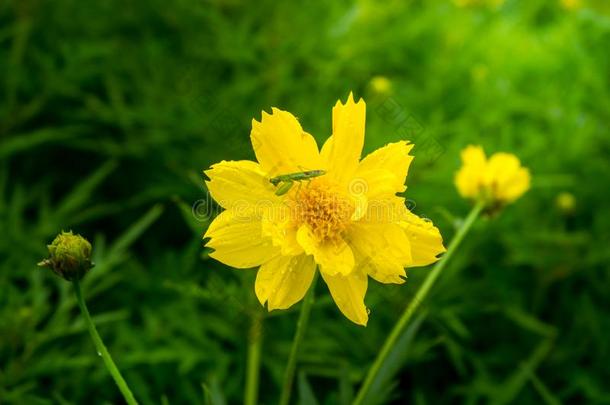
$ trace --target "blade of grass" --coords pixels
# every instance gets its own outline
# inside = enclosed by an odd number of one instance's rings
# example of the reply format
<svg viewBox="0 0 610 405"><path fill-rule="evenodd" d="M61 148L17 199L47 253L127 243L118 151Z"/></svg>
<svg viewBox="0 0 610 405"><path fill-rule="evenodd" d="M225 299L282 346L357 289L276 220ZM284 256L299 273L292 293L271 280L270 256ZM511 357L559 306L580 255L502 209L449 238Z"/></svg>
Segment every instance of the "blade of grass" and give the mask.
<svg viewBox="0 0 610 405"><path fill-rule="evenodd" d="M32 132L23 134L15 134L6 140L0 143L0 159L10 157L27 150L47 143L59 143L62 141L76 137L82 133L83 128L79 127L65 127L63 128L47 128Z"/></svg>
<svg viewBox="0 0 610 405"><path fill-rule="evenodd" d="M302 405L319 405L311 386L307 380L305 373L300 372L298 376L298 382L299 404Z"/></svg>
<svg viewBox="0 0 610 405"><path fill-rule="evenodd" d="M370 405L384 403L393 388L392 379L404 364L407 353L423 321L427 315L427 311L422 311L416 316L412 322L403 332L392 348L386 361L384 362L373 380L372 380L368 394L362 399L365 403Z"/></svg>
<svg viewBox="0 0 610 405"><path fill-rule="evenodd" d="M552 393L544 383L539 379L535 373L530 374L530 380L536 390L545 402L548 405L561 405L561 401L554 395Z"/></svg>
<svg viewBox="0 0 610 405"><path fill-rule="evenodd" d="M501 386L502 388L499 394L492 399L491 403L495 405L502 405L514 402L522 389L529 380L531 376L550 351L554 343L554 339L544 339L536 348L530 356L511 377L506 380Z"/></svg>
<svg viewBox="0 0 610 405"><path fill-rule="evenodd" d="M73 212L82 207L89 199L92 193L109 174L116 169L117 165L116 161L108 161L86 178L64 198L55 211L55 217L61 222Z"/></svg>
<svg viewBox="0 0 610 405"><path fill-rule="evenodd" d="M120 237L112 245L109 249L108 254L109 257L113 257L121 254L137 239L162 213L164 209L163 205L157 204L150 209L143 217L134 224Z"/></svg>
<svg viewBox="0 0 610 405"><path fill-rule="evenodd" d="M484 208L484 202L480 200L471 210L461 227L451 241L445 253L428 274L424 282L417 291L415 296L407 306L384 343L368 373L358 393L354 403L358 405L365 404L364 399L367 397L373 382L387 360L394 346L421 303L426 297L428 293L444 269L446 264L457 249L464 238Z"/></svg>

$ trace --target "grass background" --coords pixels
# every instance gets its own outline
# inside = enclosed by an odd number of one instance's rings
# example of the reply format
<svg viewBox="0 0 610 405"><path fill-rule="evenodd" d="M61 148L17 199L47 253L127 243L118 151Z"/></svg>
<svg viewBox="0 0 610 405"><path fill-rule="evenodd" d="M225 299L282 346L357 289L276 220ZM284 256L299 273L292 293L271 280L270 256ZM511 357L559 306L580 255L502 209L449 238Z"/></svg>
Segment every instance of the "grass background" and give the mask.
<svg viewBox="0 0 610 405"><path fill-rule="evenodd" d="M192 214L191 206L206 196L201 171L219 160L254 158L248 138L251 119L273 106L293 112L320 143L329 135L332 104L352 91L368 100L366 151L405 137L417 144L407 192L416 213L433 219L447 242L470 206L459 198L452 184L461 148L475 142L489 151L515 152L533 173L533 189L497 218L479 222L406 333L368 403L466 404L610 403L610 250L610 172L610 7L606 1L480 0L305 2L217 0L142 1L11 0L0 2L0 354L0 404L122 403L121 397L93 349L69 284L34 266L46 253L45 245L62 229L80 232L93 242L96 267L84 281L85 295L100 332L141 403L239 403L243 397L249 327L253 319L264 318L260 403L275 404L299 308L266 314L256 302L253 289L254 271L234 271L207 257L200 238L209 222ZM389 330L428 271L415 268L404 286L384 286L371 282L366 301L372 312L368 328L356 327L339 313L321 282L303 352L295 397L301 404L348 404ZM557 205L558 194L572 193L576 205L568 211ZM391 90L380 93L373 84L376 76L389 78Z"/></svg>

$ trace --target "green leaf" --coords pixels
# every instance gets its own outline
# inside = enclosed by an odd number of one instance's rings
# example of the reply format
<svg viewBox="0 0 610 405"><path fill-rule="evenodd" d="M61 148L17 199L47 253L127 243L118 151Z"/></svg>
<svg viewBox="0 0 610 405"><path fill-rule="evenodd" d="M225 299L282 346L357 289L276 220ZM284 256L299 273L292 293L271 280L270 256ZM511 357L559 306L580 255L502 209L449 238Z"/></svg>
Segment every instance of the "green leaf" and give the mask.
<svg viewBox="0 0 610 405"><path fill-rule="evenodd" d="M318 402L310 385L306 377L305 373L300 372L298 376L298 383L299 405L318 405Z"/></svg>

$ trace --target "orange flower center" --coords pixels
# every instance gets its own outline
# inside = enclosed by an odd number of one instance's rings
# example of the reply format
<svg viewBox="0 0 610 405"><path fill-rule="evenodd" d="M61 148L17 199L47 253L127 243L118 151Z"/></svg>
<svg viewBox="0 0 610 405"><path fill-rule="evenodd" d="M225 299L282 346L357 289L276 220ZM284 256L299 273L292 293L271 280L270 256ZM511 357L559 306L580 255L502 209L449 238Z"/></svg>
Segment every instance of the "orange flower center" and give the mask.
<svg viewBox="0 0 610 405"><path fill-rule="evenodd" d="M315 179L310 182L299 185L293 196L296 216L296 221L298 225L305 224L309 226L313 233L319 241L332 240L340 236L348 226L354 207L351 201L340 193L337 187L331 183L322 179Z"/></svg>

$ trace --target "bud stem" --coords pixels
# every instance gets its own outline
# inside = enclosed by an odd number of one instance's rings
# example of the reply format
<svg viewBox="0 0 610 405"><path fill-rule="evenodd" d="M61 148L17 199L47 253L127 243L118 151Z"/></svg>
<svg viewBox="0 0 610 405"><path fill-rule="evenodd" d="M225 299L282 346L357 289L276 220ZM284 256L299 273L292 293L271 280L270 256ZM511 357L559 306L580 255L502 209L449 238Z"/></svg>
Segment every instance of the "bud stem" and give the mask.
<svg viewBox="0 0 610 405"><path fill-rule="evenodd" d="M83 315L92 339L98 353L102 358L106 367L116 383L128 405L136 405L138 404L124 379L120 373L98 333L90 315L82 295L79 281L76 279L73 283L78 304Z"/></svg>
<svg viewBox="0 0 610 405"><path fill-rule="evenodd" d="M246 384L244 402L245 405L256 405L258 402L259 378L262 339L263 325L262 326L263 319L262 314L257 310L252 316L249 334L248 343L247 365Z"/></svg>
<svg viewBox="0 0 610 405"><path fill-rule="evenodd" d="M297 324L297 328L289 356L284 376L284 380L280 400L280 405L289 405L297 360L297 356L301 342L304 336L310 316L312 305L314 301L314 292L318 274L317 270L313 280L302 305Z"/></svg>
<svg viewBox="0 0 610 405"><path fill-rule="evenodd" d="M463 239L484 208L484 202L478 202L473 208L456 234L450 243L446 252L429 273L413 299L409 303L379 352L364 381L353 404L360 405L364 403L378 374L393 348L408 324L415 311L426 297L429 291L439 276L448 261L457 249Z"/></svg>

